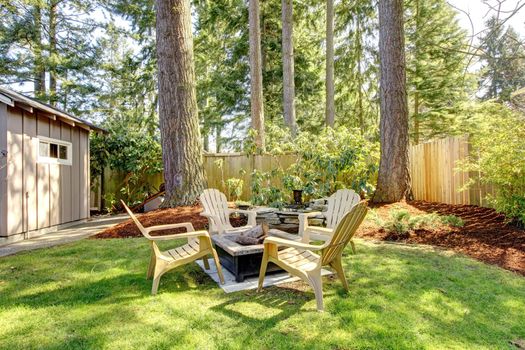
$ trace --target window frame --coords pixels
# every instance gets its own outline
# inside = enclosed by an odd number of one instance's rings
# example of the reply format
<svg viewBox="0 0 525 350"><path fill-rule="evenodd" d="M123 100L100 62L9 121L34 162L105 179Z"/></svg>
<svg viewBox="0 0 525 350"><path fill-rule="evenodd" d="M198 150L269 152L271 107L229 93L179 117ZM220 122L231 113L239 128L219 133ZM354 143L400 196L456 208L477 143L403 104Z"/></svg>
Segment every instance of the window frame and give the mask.
<svg viewBox="0 0 525 350"><path fill-rule="evenodd" d="M72 164L72 155L73 157L72 146L73 146L71 142L55 139L39 135L37 136L38 144L38 154L37 163L50 164L57 164L71 166ZM47 143L48 147L48 156L42 156L40 153L40 146L41 142ZM57 144L57 158L50 157L50 152L51 144ZM60 159L60 146L66 146L67 150L67 159Z"/></svg>

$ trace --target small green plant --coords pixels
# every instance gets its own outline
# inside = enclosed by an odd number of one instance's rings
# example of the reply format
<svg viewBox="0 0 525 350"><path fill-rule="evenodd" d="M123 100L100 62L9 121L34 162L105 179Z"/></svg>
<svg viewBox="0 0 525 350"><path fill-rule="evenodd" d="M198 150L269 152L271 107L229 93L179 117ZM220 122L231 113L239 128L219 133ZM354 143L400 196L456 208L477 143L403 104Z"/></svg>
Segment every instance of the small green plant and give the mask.
<svg viewBox="0 0 525 350"><path fill-rule="evenodd" d="M461 218L454 215L448 215L444 216L441 216L440 219L443 224L448 225L453 227L457 227L459 228L464 226L464 222Z"/></svg>
<svg viewBox="0 0 525 350"><path fill-rule="evenodd" d="M237 201L241 196L243 191L244 183L245 182L241 179L237 178L230 178L225 181L225 186L227 190L229 200Z"/></svg>

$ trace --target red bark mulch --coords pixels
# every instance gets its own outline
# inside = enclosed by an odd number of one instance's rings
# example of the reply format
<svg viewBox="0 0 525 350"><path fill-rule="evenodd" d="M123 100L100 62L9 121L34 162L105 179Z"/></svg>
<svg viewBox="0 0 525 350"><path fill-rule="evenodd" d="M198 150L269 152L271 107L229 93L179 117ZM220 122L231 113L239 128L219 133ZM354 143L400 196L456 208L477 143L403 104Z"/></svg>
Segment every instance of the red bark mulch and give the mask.
<svg viewBox="0 0 525 350"><path fill-rule="evenodd" d="M428 244L453 250L465 254L482 261L525 275L525 230L511 224L506 223L505 216L492 209L468 205L451 205L439 203L432 203L421 201L414 201L407 203L396 203L395 206L400 206L413 214L428 213L436 212L441 215L454 215L464 219L464 227L458 228L444 226L429 230L417 230L401 241L408 243ZM367 222L358 232L358 236L382 240L400 240L396 236L391 234L371 223ZM386 217L394 205L377 206L375 209L379 216Z"/></svg>
<svg viewBox="0 0 525 350"><path fill-rule="evenodd" d="M506 223L504 216L491 209L465 205L450 205L439 203L432 203L421 201L377 206L373 208L379 216L384 218L388 217L392 208L399 207L406 209L412 214L420 214L436 212L442 215L455 215L463 219L465 224L462 228L456 228L442 225L426 230L418 230L409 234L408 237L401 237L388 233L371 220L367 220L358 231L357 236L364 238L389 241L401 241L406 243L427 244L445 248L468 255L479 260L525 275L525 230ZM139 219L145 227L157 225L187 222L191 222L196 230L208 229L208 219L199 215L202 210L201 206L192 206L169 209L160 209L144 214L138 214ZM114 238L137 237L142 236L131 219L98 233L94 238ZM240 218L231 218L234 226L244 225L246 221ZM184 229L158 232L158 234L169 234L183 232Z"/></svg>
<svg viewBox="0 0 525 350"><path fill-rule="evenodd" d="M182 207L166 209L159 209L143 214L136 214L143 226L145 227L168 224L191 222L196 230L208 230L208 219L200 215L203 210L201 206L188 206ZM138 237L142 236L139 230L130 218L119 224L109 228L97 234L92 238L117 238ZM152 235L164 235L185 232L184 228L176 229L152 232ZM246 223L243 219L232 217L231 220L233 226L240 226Z"/></svg>

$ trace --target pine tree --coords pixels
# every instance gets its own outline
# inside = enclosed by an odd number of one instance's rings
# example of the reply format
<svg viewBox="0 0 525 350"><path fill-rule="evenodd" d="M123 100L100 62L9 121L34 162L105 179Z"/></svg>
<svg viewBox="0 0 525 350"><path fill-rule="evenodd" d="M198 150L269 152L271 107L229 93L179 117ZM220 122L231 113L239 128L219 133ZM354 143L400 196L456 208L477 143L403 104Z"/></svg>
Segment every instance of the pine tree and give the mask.
<svg viewBox="0 0 525 350"><path fill-rule="evenodd" d="M373 199L377 203L385 202L389 203L403 200L410 193L410 181L408 147L409 143L408 136L408 110L406 92L406 83L403 6L403 0L379 0L379 48L381 64L381 77L380 88L381 110L380 135L381 139L381 152L377 186Z"/></svg>
<svg viewBox="0 0 525 350"><path fill-rule="evenodd" d="M509 101L513 92L525 86L525 56L524 41L512 27L505 28L503 23L495 17L494 17L485 22L488 30L485 36L480 37L482 54L481 60L484 64L482 70L480 81L480 89L484 92L483 99L495 99L503 101Z"/></svg>
<svg viewBox="0 0 525 350"><path fill-rule="evenodd" d="M91 109L94 102L93 95L96 89L91 78L98 65L100 54L91 34L101 24L89 19L89 15L94 9L94 3L75 0L54 0L38 1L24 0L1 8L3 23L0 27L0 39L2 70L0 80L4 84L33 82L34 87L32 93L38 98L77 114L82 114Z"/></svg>
<svg viewBox="0 0 525 350"><path fill-rule="evenodd" d="M414 143L419 143L421 139L428 139L445 135L450 131L454 123L455 114L460 103L466 99L470 83L466 67L468 58L465 54L468 44L465 32L458 23L454 10L449 6L445 0L410 0L408 4L406 13L407 69L408 91L411 110L411 133Z"/></svg>
<svg viewBox="0 0 525 350"><path fill-rule="evenodd" d="M166 195L163 206L168 207L194 204L204 187L204 178L202 154L202 145L200 137L195 81L192 27L191 23L190 0L157 0L156 5L157 16L156 21L157 55L159 90L159 115L164 168Z"/></svg>

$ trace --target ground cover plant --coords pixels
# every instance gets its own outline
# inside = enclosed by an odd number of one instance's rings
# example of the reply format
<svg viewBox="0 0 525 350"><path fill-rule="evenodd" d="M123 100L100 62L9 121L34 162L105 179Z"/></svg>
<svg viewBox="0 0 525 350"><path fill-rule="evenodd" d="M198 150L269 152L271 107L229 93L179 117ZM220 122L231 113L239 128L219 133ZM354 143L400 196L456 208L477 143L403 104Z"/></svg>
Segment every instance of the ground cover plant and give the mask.
<svg viewBox="0 0 525 350"><path fill-rule="evenodd" d="M262 294L251 291L226 294L194 264L184 266L165 275L162 280L159 295L150 297L151 282L145 279L149 250L146 239L130 239L87 240L59 247L25 253L0 259L0 349L7 349L117 349L147 348L208 349L356 349L414 349L431 348L464 349L501 349L510 347L509 342L525 338L525 279L515 274L465 257L434 249L370 243L359 240L357 256L346 251L343 263L349 279L350 293L345 296L340 282L325 278L325 313L316 312L313 294L303 282L268 288Z"/></svg>

